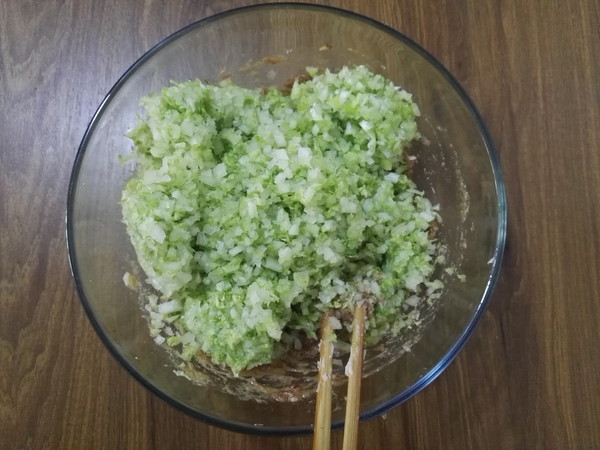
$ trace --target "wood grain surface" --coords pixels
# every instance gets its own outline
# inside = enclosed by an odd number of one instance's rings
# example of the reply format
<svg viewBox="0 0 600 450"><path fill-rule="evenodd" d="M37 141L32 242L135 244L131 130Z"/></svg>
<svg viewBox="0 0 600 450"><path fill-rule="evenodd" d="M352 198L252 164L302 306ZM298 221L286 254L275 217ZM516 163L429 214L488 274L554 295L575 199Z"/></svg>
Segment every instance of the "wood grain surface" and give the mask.
<svg viewBox="0 0 600 450"><path fill-rule="evenodd" d="M360 425L359 446L364 449L585 449L600 448L600 6L597 0L479 0L475 1L339 0L324 3L359 12L389 25L411 37L437 57L457 77L477 104L497 145L506 180L509 210L508 242L501 278L484 318L462 353L432 385L388 414ZM110 0L1 0L0 5L0 449L310 449L312 438L271 438L242 435L215 428L182 414L144 389L109 354L90 325L77 296L69 270L65 240L65 214L68 181L75 154L89 120L106 93L130 64L157 42L182 27L214 13L253 2L245 0L204 1ZM333 433L333 448L341 448L341 432Z"/></svg>

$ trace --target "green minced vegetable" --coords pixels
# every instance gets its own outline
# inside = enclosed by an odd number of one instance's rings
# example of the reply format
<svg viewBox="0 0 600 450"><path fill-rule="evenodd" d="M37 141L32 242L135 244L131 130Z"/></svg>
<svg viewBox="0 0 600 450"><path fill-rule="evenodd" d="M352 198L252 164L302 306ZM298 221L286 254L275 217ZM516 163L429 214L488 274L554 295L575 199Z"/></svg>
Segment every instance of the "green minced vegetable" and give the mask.
<svg viewBox="0 0 600 450"><path fill-rule="evenodd" d="M295 84L290 92L241 88L227 81L214 86L197 81L177 83L141 100L146 114L129 134L134 143L132 156L137 170L122 191L122 205L124 221L140 263L151 285L161 294L148 299L153 334L189 360L201 349L216 363L229 366L235 372L271 361L278 353L301 342L304 335L314 339L324 310L351 308L358 301L367 297L374 305L368 319L367 344L377 343L386 333L396 334L416 319L407 312L424 300L438 297L442 282L432 279L437 245L428 235L429 224L438 218L437 210L408 177L403 148L418 136L416 121L419 111L410 94L363 66L318 74L310 68L311 80Z"/></svg>

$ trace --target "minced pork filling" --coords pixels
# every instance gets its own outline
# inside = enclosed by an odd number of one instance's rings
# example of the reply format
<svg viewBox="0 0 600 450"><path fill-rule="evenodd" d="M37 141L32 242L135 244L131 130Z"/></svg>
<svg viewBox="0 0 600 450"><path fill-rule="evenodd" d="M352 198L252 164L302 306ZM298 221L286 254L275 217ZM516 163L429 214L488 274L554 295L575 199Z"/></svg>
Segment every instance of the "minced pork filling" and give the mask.
<svg viewBox="0 0 600 450"><path fill-rule="evenodd" d="M372 345L389 333L396 334L415 321L414 309L420 302L438 298L443 283L432 278L438 246L428 229L439 219L438 210L417 188L407 170L405 148L418 137L416 118L420 113L410 94L362 65L334 72L309 69L309 80L295 83L288 93L277 89L247 89L227 80L213 86L196 80L176 83L140 100L145 112L129 135L133 143L133 152L125 158L135 160L135 171L122 191L123 219L145 276L157 294L150 296L151 330L157 341L173 347L186 360L202 350L214 363L228 366L236 374L245 369L267 363L289 347L299 348L307 338L315 338L323 313L333 310L352 310L357 301L371 301L366 341Z"/></svg>

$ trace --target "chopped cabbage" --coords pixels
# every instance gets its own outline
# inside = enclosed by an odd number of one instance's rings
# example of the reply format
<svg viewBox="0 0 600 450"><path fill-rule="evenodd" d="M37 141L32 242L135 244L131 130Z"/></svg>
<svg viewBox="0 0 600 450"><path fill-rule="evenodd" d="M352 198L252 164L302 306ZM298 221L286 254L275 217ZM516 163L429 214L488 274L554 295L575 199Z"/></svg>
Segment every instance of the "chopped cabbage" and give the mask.
<svg viewBox="0 0 600 450"><path fill-rule="evenodd" d="M404 148L418 136L416 118L420 112L408 93L361 65L334 73L327 70L308 81L294 84L289 95L275 89L264 90L243 88L226 81L214 86L197 81L176 83L140 100L146 113L130 133L136 170L122 191L123 218L140 263L150 283L162 297L151 306L155 335L168 324L167 344L175 347L187 360L202 350L216 363L228 366L235 372L269 362L285 348L284 342L298 342L298 336L316 337L319 321L325 310L349 308L366 297L374 303L368 319L367 343L371 344L411 324L406 308L439 294L441 283L430 289L437 243L428 236L429 223L437 217L437 209L416 187L406 172Z"/></svg>

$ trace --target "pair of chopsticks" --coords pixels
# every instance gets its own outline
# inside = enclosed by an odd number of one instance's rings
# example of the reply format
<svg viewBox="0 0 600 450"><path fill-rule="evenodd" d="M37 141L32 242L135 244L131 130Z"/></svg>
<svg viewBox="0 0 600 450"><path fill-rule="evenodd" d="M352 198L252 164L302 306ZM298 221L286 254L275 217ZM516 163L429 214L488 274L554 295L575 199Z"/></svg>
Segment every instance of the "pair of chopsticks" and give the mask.
<svg viewBox="0 0 600 450"><path fill-rule="evenodd" d="M357 304L354 311L350 358L346 370L348 377L348 388L347 392L343 441L343 450L353 450L357 448L361 383L362 377L365 321L366 317L366 304ZM314 429L313 450L330 450L332 390L332 367L333 345L332 337L333 331L328 315L325 315L321 323L321 334L320 357Z"/></svg>

